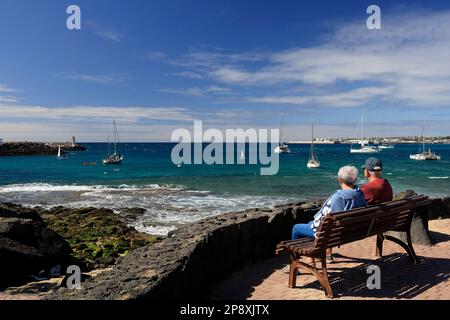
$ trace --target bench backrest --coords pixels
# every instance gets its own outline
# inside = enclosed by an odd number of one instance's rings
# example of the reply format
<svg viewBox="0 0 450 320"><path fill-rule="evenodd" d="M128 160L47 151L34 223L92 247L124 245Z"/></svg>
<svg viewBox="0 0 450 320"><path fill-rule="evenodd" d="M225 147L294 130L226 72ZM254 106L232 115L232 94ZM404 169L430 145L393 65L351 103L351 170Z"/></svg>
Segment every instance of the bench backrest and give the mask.
<svg viewBox="0 0 450 320"><path fill-rule="evenodd" d="M318 230L314 245L315 250L325 252L326 249L356 241L391 230L405 230L410 227L413 214L416 208L429 204L432 201L426 196L421 195L362 208L359 208L348 211L330 214L324 217Z"/></svg>

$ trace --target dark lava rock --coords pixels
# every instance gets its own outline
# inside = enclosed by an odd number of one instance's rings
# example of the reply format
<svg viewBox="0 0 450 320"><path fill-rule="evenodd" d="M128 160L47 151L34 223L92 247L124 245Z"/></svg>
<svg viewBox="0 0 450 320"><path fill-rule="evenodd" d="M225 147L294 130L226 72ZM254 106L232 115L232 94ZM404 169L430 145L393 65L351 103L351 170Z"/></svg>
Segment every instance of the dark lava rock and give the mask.
<svg viewBox="0 0 450 320"><path fill-rule="evenodd" d="M429 220L450 218L450 197L445 197L447 198L437 199L433 199L433 201L429 208L428 212L429 212Z"/></svg>
<svg viewBox="0 0 450 320"><path fill-rule="evenodd" d="M64 146L63 150L66 151L86 151L87 149L87 148L81 145L77 144L76 144L72 146Z"/></svg>
<svg viewBox="0 0 450 320"><path fill-rule="evenodd" d="M20 283L29 279L31 275L36 274L42 270L49 270L57 264L66 264L72 261L70 246L65 240L46 225L35 211L10 204L0 204L0 287Z"/></svg>
<svg viewBox="0 0 450 320"><path fill-rule="evenodd" d="M124 208L126 209L122 209L119 214L122 220L129 222L134 220L145 213L146 211L145 209L141 208Z"/></svg>
<svg viewBox="0 0 450 320"><path fill-rule="evenodd" d="M411 225L411 237L413 244L432 245L434 241L430 233L428 225L429 220L448 218L450 217L450 198L444 198L432 199L432 202L429 206L416 210ZM406 191L399 193L394 196L394 200L397 200L416 195L418 194L412 190L406 190ZM390 231L386 233L406 242L406 233Z"/></svg>
<svg viewBox="0 0 450 320"><path fill-rule="evenodd" d="M124 257L137 248L158 241L160 238L136 231L134 228L127 226L127 224L121 216L108 209L89 208L71 209L59 206L48 210L41 210L40 215L47 224L51 228L67 240L74 253L74 257L84 262L85 269L95 269L111 265L116 263L120 257ZM141 212L142 209L127 209L132 213Z"/></svg>

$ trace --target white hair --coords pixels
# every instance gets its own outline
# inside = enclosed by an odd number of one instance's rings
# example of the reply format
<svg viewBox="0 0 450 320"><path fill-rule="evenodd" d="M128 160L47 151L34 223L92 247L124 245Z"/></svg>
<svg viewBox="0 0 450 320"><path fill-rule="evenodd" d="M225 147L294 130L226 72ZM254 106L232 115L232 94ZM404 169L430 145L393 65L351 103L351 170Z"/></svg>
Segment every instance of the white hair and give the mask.
<svg viewBox="0 0 450 320"><path fill-rule="evenodd" d="M355 183L358 177L359 172L357 168L353 166L344 166L339 169L338 174L338 178L343 181L346 185L353 186Z"/></svg>
<svg viewBox="0 0 450 320"><path fill-rule="evenodd" d="M372 177L380 177L381 175L380 171L370 171L368 170L369 175Z"/></svg>

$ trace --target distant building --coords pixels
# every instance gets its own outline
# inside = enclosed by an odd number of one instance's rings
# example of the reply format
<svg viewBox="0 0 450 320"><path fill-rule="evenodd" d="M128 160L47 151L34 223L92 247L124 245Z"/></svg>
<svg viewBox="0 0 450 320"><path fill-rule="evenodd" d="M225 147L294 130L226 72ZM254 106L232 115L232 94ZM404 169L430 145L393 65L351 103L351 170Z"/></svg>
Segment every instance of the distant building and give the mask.
<svg viewBox="0 0 450 320"><path fill-rule="evenodd" d="M75 136L72 136L72 147L75 147L76 145L76 141Z"/></svg>
<svg viewBox="0 0 450 320"><path fill-rule="evenodd" d="M0 138L0 145L4 144L3 143L3 139Z"/></svg>

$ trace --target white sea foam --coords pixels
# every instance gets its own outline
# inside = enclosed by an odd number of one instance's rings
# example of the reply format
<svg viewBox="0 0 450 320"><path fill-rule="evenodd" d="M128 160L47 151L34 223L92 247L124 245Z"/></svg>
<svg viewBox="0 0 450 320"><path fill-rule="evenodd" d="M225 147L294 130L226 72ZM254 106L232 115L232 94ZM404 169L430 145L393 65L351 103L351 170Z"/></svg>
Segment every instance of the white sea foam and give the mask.
<svg viewBox="0 0 450 320"><path fill-rule="evenodd" d="M159 184L152 184L139 187L140 186L122 184L116 187L112 186L102 185L60 185L44 183L30 183L26 184L15 184L0 186L0 193L35 192L43 192L66 191L78 192L101 191L111 191L118 190L127 191L137 190L142 188L153 189L160 189L167 188L157 185ZM181 189L178 187L171 188L175 190Z"/></svg>
<svg viewBox="0 0 450 320"><path fill-rule="evenodd" d="M432 176L434 177L429 177L429 179L449 179L449 177L447 176L440 176L442 177L438 176Z"/></svg>
<svg viewBox="0 0 450 320"><path fill-rule="evenodd" d="M19 184L0 186L0 201L14 202L27 206L40 206L47 208L61 205L71 208L89 207L106 208L113 209L118 215L124 208L139 207L147 210L144 214L131 223L137 230L163 236L180 225L194 222L204 218L216 215L224 212L233 211L256 207L271 206L293 200L282 197L272 197L243 195L235 196L221 195L203 190L190 190L181 186L163 186L155 184L140 186L123 184L118 186L91 185L62 185L42 183L32 183L28 184Z"/></svg>
<svg viewBox="0 0 450 320"><path fill-rule="evenodd" d="M98 186L76 185L56 185L44 183L31 183L27 184L15 184L3 186L0 186L0 193L34 192L41 192L64 191L80 191L78 192L89 191L99 189L106 189L106 186Z"/></svg>

